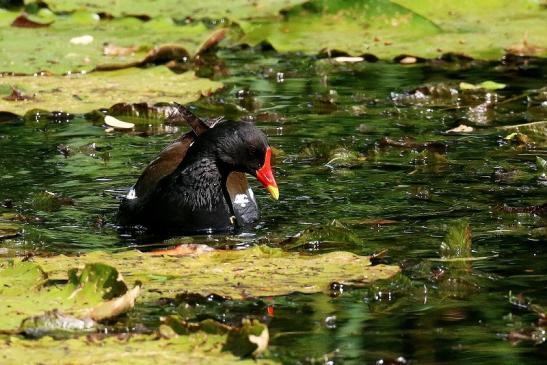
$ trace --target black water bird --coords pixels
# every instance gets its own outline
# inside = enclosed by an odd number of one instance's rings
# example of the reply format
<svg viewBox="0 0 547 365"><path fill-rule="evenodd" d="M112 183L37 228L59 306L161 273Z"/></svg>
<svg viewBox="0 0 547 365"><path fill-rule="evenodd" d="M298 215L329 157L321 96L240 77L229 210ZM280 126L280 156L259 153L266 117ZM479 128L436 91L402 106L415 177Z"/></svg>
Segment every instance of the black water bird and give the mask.
<svg viewBox="0 0 547 365"><path fill-rule="evenodd" d="M280 196L271 166L271 158L272 150L264 133L250 123L227 121L217 119L208 123L198 118L182 105L174 104L176 111L170 119L182 119L192 127L192 131L183 135L166 147L145 169L136 183L121 202L118 217L120 224L124 226L142 225L156 232L193 234L200 233L227 232L254 222L259 218L259 209L246 177L245 173L255 176L275 200Z"/></svg>

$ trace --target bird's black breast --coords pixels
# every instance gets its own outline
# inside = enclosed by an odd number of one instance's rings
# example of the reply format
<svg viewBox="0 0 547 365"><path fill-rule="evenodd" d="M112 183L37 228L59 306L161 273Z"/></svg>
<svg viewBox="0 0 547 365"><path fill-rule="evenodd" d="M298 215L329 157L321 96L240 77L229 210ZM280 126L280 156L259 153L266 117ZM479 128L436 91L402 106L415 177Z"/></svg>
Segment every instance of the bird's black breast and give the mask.
<svg viewBox="0 0 547 365"><path fill-rule="evenodd" d="M199 162L163 178L157 185L155 189L145 196L132 199L125 199L120 208L120 218L129 217L129 223L143 225L154 231L164 233L206 233L230 231L234 229L234 222L231 218L233 214L224 189L222 177L207 161L199 161Z"/></svg>

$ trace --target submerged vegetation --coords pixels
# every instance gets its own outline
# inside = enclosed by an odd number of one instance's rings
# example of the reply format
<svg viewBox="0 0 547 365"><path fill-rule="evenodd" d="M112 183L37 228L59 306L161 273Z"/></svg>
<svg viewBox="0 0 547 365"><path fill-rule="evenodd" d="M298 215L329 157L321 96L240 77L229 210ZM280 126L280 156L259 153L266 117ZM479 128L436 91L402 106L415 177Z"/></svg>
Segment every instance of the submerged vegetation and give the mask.
<svg viewBox="0 0 547 365"><path fill-rule="evenodd" d="M534 0L442 1L367 0L147 1L7 1L0 1L0 301L0 363L220 363L279 363L488 364L543 363L546 356L547 218L547 61L546 4ZM262 215L259 224L236 234L163 238L116 226L117 204L144 167L165 145L189 129L185 122L172 118L173 102L186 104L199 116L251 121L269 135L281 197L277 203L256 191Z"/></svg>

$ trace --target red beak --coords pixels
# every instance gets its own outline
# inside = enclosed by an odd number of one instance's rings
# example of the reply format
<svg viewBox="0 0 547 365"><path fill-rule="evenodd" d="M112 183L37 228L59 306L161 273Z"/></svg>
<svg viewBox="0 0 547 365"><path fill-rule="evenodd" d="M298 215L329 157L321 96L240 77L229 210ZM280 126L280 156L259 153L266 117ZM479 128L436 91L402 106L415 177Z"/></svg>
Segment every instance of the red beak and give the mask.
<svg viewBox="0 0 547 365"><path fill-rule="evenodd" d="M271 164L271 158L272 152L271 147L267 147L265 159L263 166L260 169L256 171L256 177L262 184L270 194L274 200L278 200L279 196L279 191L272 171Z"/></svg>

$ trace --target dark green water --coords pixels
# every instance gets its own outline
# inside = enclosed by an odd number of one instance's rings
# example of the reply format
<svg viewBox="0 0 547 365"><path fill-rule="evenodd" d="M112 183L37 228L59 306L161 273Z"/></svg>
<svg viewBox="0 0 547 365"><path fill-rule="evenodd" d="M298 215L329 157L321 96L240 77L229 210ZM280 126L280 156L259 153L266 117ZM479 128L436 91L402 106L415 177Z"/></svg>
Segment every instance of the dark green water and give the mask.
<svg viewBox="0 0 547 365"><path fill-rule="evenodd" d="M521 294L539 304L547 305L547 254L545 230L545 209L530 213L509 212L500 207L540 206L547 201L547 181L536 166L536 156L547 158L545 145L518 146L503 139L509 132L496 128L547 119L547 94L533 91L545 87L547 63L541 60L519 65L483 64L461 66L437 64L405 66L377 63L338 65L296 56L281 58L242 51L220 55L228 77L218 77L227 84L224 92L194 104L199 115L251 119L268 134L272 145L279 149L274 166L281 194L279 202L271 201L255 181L251 181L263 214L257 229L234 236L174 238L166 243L205 242L212 245L274 244L312 225L326 225L336 218L359 238L359 243L318 241L305 245L302 249L319 252L341 249L368 255L387 249L383 262L400 265L405 276L364 289L344 288L340 295L295 295L251 304L225 303L216 309L204 305L202 316L229 319L247 313L263 316L266 304L274 305L275 315L269 320L272 356L287 363L371 363L459 364L463 363L494 364L546 363L545 333L535 326L538 315L509 304L508 293ZM28 217L22 236L0 242L13 253L44 252L73 253L99 249L118 250L139 245L165 243L118 232L114 219L119 199L155 154L185 129L140 125L135 132L106 134L102 126L80 116L72 119L32 118L0 121L0 202L10 198L14 208L0 208L0 213L17 212ZM473 232L472 256L483 259L459 265L436 261L448 225L457 218L468 218ZM456 87L460 81L475 83L487 80L506 83L508 87L495 93L477 93L472 97L442 95L418 100L404 94L418 87L442 83ZM46 190L72 199L74 203L46 212L36 202L36 195ZM337 158L302 153L304 145L329 153L340 147L357 157L347 165ZM384 136L396 140L407 137L417 143L412 149L381 145ZM139 322L138 314L178 311L172 307L140 307L129 323ZM476 128L471 134L445 134L460 123ZM509 341L507 333L536 334L536 340ZM442 151L422 150L419 144L430 141L443 143ZM61 144L73 151L67 158L58 151ZM484 109L478 106L488 100L498 100ZM369 224L378 220L390 220L383 224Z"/></svg>

